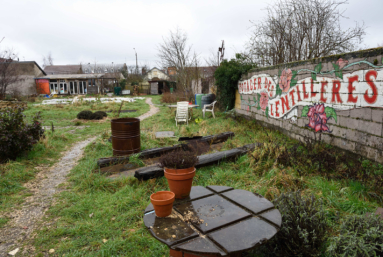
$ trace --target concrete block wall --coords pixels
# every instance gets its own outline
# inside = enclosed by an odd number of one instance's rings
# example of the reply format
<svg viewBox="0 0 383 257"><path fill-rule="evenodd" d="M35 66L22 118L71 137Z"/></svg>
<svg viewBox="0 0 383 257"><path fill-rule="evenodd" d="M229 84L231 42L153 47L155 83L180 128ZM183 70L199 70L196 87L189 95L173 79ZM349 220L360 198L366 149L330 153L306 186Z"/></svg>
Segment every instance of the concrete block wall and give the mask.
<svg viewBox="0 0 383 257"><path fill-rule="evenodd" d="M307 138L318 138L320 132L322 141L371 159L383 164L383 48L376 48L306 61L282 64L277 66L254 69L243 75L238 84L238 93L236 101L236 113L251 119L255 119L266 126L276 128L291 137L300 140ZM290 73L285 80L280 79L285 75ZM317 73L319 63L322 69ZM312 72L316 72L316 81L314 77ZM295 79L296 85L291 84ZM311 128L308 124L314 124Z"/></svg>

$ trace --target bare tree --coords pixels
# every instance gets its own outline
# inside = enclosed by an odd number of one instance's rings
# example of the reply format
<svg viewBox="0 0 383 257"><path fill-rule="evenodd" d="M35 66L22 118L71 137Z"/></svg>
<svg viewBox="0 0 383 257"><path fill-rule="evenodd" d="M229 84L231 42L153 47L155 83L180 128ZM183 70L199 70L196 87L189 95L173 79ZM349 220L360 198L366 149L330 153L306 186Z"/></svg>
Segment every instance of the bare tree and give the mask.
<svg viewBox="0 0 383 257"><path fill-rule="evenodd" d="M16 60L17 56L14 52L13 50L6 50L8 51L4 51L0 52L0 99L4 99L7 89L8 86L17 84L18 83L24 80L20 75L19 68Z"/></svg>
<svg viewBox="0 0 383 257"><path fill-rule="evenodd" d="M340 18L346 18L343 11L338 10L340 6L348 3L348 0L276 0L276 2L266 8L267 17L259 22L252 22L253 26L252 35L247 45L247 54L243 54L244 57L249 58L261 66L274 65L289 62L320 57L355 50L362 41L365 34L365 28L364 23L360 24L356 23L355 26L347 29L342 29L340 23Z"/></svg>
<svg viewBox="0 0 383 257"><path fill-rule="evenodd" d="M47 66L53 65L53 58L51 52L50 52L46 55L48 56L43 56L43 69Z"/></svg>
<svg viewBox="0 0 383 257"><path fill-rule="evenodd" d="M160 65L164 68L169 67L173 67L176 69L176 73L177 87L186 90L191 91L191 80L195 79L196 74L198 76L197 68L199 67L199 59L198 55L194 52L192 52L192 45L188 45L188 39L187 34L178 28L174 31L170 31L169 37L163 39L163 43L158 45L157 49L158 51L158 56L160 60Z"/></svg>

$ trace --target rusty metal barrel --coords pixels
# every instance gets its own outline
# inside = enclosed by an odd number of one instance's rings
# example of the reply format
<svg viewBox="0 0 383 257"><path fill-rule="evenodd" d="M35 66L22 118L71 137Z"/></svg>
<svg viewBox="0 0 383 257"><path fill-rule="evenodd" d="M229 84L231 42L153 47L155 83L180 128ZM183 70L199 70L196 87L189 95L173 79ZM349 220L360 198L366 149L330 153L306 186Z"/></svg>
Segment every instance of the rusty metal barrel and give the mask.
<svg viewBox="0 0 383 257"><path fill-rule="evenodd" d="M124 156L140 152L140 120L136 118L120 118L118 119L113 119L111 122L112 138L113 156Z"/></svg>

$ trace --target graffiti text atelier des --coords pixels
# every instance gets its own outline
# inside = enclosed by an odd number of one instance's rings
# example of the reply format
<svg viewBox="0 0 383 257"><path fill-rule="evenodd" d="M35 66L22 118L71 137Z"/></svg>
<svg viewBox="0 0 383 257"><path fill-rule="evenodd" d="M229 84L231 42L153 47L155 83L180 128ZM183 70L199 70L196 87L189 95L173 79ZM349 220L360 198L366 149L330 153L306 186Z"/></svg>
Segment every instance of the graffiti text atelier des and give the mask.
<svg viewBox="0 0 383 257"><path fill-rule="evenodd" d="M240 81L238 86L239 88L239 93L242 94L248 94L264 92L268 92L270 98L271 97L275 96L276 85L273 80L269 75L265 74L260 74L262 75L258 75L254 76L250 79L244 81Z"/></svg>
<svg viewBox="0 0 383 257"><path fill-rule="evenodd" d="M268 102L269 116L276 118L282 117L291 111L295 107L299 105L307 105L313 103L321 102L328 106L332 106L339 109L348 109L358 107L372 106L383 107L383 70L360 70L352 73L343 75L343 79L324 77L317 77L317 81L313 81L311 77L299 80L295 86L289 89L287 93L283 93L275 97L275 92L276 86L271 78L263 78L265 83L261 83L260 90L258 84L255 86L253 78L246 81L240 81L238 86L240 94L248 94L264 92L269 92L270 98Z"/></svg>

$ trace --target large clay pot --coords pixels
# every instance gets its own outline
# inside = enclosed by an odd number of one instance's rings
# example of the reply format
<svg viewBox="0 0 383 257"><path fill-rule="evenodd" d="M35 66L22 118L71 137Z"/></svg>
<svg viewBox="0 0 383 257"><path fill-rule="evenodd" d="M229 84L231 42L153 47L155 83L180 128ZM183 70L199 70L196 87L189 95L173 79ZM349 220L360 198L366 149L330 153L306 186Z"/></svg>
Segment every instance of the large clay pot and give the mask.
<svg viewBox="0 0 383 257"><path fill-rule="evenodd" d="M172 209L173 203L175 199L175 195L173 192L167 191L158 191L150 196L150 199L155 211L157 217L165 217L170 215L172 211Z"/></svg>
<svg viewBox="0 0 383 257"><path fill-rule="evenodd" d="M169 173L165 171L164 170L164 174L167 179L170 190L170 191L174 192L175 196L175 198L180 199L188 197L190 193L194 175L195 177L195 168L193 171L186 173L181 174Z"/></svg>
<svg viewBox="0 0 383 257"><path fill-rule="evenodd" d="M164 170L165 172L175 174L182 174L189 173L195 170L195 167L194 166L189 168L183 169L176 169L166 168L165 166Z"/></svg>

